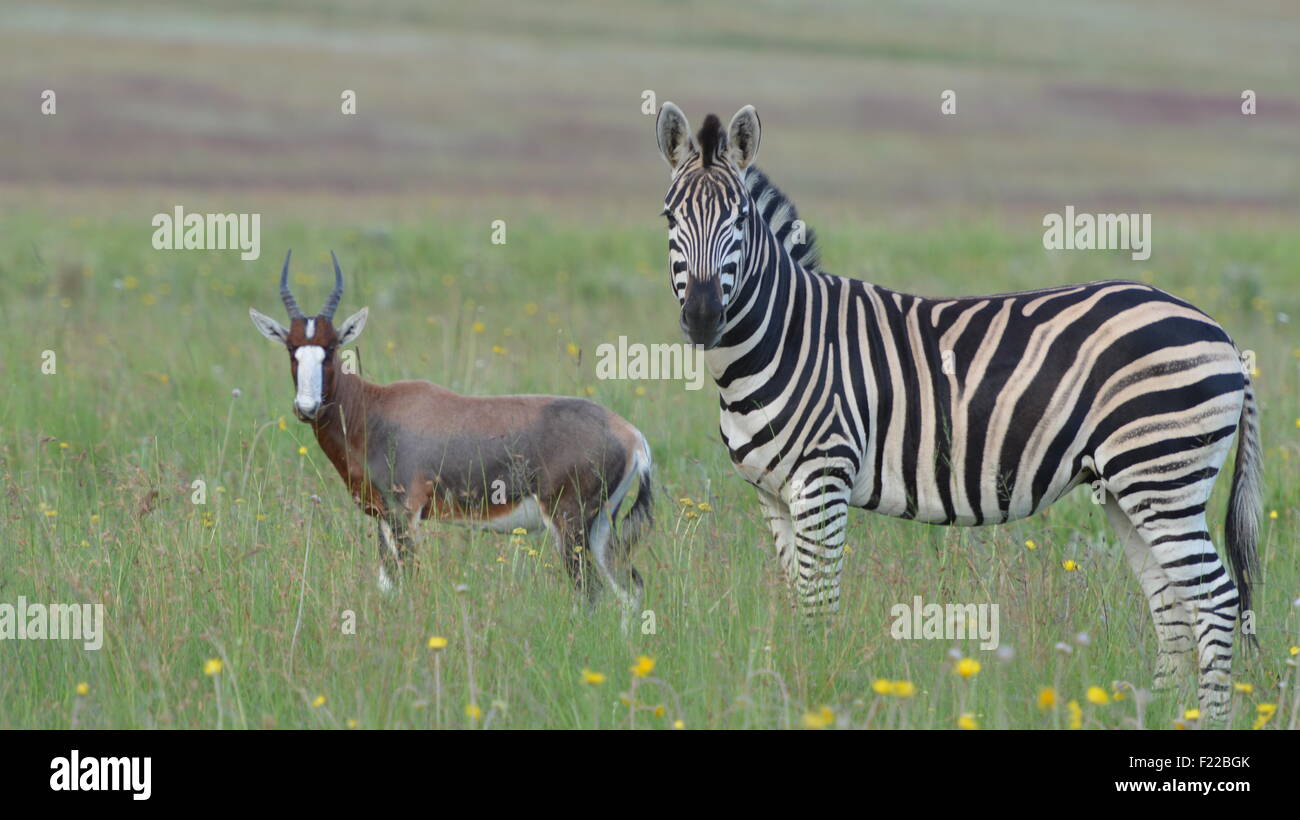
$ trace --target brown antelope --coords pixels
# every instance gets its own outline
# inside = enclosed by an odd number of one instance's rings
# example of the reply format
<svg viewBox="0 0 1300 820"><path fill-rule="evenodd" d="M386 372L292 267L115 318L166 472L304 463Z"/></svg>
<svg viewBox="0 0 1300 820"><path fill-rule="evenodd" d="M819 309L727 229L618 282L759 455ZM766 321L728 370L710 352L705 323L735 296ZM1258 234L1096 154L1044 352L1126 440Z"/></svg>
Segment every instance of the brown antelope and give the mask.
<svg viewBox="0 0 1300 820"><path fill-rule="evenodd" d="M413 531L421 519L432 517L502 531L548 529L575 584L594 602L603 580L611 586L628 614L639 605L644 583L630 561L631 546L652 522L651 454L643 435L623 418L592 402L575 398L535 395L468 397L425 381L401 381L386 385L371 384L340 364L339 349L358 338L368 318L364 307L335 328L332 319L343 292L343 277L334 258L335 287L320 314L304 317L288 287L289 254L280 278L281 297L291 320L288 328L250 307L252 322L264 336L287 347L295 388L294 415L312 426L319 444L364 512L378 519L381 589L391 589L413 561ZM617 534L613 523L635 477L639 479L639 491Z"/></svg>

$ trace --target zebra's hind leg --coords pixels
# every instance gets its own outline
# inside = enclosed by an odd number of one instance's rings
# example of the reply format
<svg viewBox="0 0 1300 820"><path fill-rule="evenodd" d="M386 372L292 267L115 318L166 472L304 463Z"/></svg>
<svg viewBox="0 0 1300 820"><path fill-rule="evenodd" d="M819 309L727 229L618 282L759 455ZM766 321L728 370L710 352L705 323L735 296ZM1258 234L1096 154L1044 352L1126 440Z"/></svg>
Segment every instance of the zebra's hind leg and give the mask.
<svg viewBox="0 0 1300 820"><path fill-rule="evenodd" d="M801 492L790 499L789 512L794 538L794 559L797 563L795 588L802 611L809 616L835 613L839 610L840 598L839 578L843 565L844 544L848 513L848 489L833 480L819 477L800 488Z"/></svg>
<svg viewBox="0 0 1300 820"><path fill-rule="evenodd" d="M1187 497L1182 496L1159 506L1163 510L1200 510L1177 517L1166 517L1169 512L1158 512L1134 523L1134 529L1150 549L1151 554L1168 579L1170 589L1194 620L1195 651L1198 665L1198 689L1200 709L1207 720L1218 721L1226 716L1231 694L1231 674L1234 632L1238 616L1239 600L1235 585L1221 561L1210 540L1204 513L1204 499L1189 509Z"/></svg>
<svg viewBox="0 0 1300 820"><path fill-rule="evenodd" d="M1158 691L1173 687L1180 680L1194 672L1196 655L1196 641L1193 629L1195 617L1174 592L1170 580L1113 495L1107 494L1105 509L1111 525L1125 551L1126 557L1146 596L1156 631L1159 652L1154 674L1153 687Z"/></svg>

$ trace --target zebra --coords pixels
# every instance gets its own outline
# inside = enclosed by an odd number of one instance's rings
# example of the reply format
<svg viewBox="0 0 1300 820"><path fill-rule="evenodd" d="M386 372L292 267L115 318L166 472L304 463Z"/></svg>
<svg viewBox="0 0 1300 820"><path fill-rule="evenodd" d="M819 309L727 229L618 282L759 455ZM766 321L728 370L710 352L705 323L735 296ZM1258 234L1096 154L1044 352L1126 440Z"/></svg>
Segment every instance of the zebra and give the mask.
<svg viewBox="0 0 1300 820"><path fill-rule="evenodd" d="M969 298L925 298L826 273L792 203L753 165L760 142L760 121L752 105L739 110L726 129L710 114L695 137L681 109L665 102L656 120L658 146L672 173L663 213L668 222L670 276L685 335L699 346L720 393L720 435L738 472L756 489L780 564L802 611L812 615L838 612L849 506L930 524L973 526L1008 522L1038 513L1082 483L1093 487L1148 601L1160 646L1153 686L1164 690L1192 668L1199 674L1198 700L1210 720L1224 716L1230 695L1233 634L1260 572L1256 553L1262 455L1255 398L1242 355L1223 328L1191 304L1144 283L1112 280ZM1229 577L1210 539L1205 512L1213 482L1240 430L1226 524Z"/></svg>

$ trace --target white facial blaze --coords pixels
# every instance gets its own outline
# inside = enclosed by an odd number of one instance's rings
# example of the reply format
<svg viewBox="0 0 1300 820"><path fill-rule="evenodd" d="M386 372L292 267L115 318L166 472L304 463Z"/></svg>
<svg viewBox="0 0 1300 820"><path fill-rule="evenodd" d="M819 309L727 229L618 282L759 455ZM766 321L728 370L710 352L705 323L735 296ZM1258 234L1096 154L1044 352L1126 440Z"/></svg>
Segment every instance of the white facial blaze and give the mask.
<svg viewBox="0 0 1300 820"><path fill-rule="evenodd" d="M322 399L322 364L325 354L323 347L312 345L298 347L294 354L297 362L297 394L295 400L295 406L304 411L314 412L320 406Z"/></svg>

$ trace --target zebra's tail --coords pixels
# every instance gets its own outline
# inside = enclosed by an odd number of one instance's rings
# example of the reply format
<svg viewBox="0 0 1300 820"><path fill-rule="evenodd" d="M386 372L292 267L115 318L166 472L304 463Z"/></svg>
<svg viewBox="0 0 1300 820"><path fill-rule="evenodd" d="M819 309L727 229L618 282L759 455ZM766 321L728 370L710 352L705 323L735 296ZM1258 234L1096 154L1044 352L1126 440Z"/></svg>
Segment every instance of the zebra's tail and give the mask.
<svg viewBox="0 0 1300 820"><path fill-rule="evenodd" d="M1260 527L1262 488L1261 484L1262 454L1260 447L1258 414L1252 386L1248 375L1245 384L1245 398L1239 425L1239 433L1231 492L1225 524L1227 556L1239 593L1239 612L1243 614L1252 607L1252 585L1261 577L1256 546ZM1258 649L1258 640L1254 634L1249 634L1248 641Z"/></svg>
<svg viewBox="0 0 1300 820"><path fill-rule="evenodd" d="M620 523L616 543L623 557L629 557L634 544L653 526L652 456L648 444L638 431L639 446L633 460L633 469L639 480L639 488L633 504Z"/></svg>

